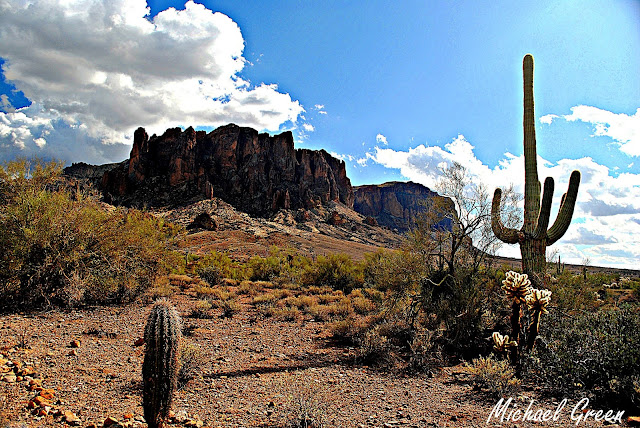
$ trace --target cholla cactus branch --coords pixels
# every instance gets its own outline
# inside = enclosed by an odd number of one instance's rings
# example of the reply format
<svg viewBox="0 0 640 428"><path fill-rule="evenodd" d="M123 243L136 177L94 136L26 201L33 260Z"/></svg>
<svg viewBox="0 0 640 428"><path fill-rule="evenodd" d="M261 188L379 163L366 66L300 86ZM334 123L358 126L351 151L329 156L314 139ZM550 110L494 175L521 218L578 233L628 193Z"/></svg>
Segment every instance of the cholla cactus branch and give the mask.
<svg viewBox="0 0 640 428"><path fill-rule="evenodd" d="M168 415L177 381L179 354L181 334L181 325L180 318L176 310L169 301L163 299L157 302L152 308L147 320L145 331L145 353L142 372L143 378L143 402L144 416L149 428L160 428Z"/></svg>
<svg viewBox="0 0 640 428"><path fill-rule="evenodd" d="M526 297L530 294L532 289L530 281L527 274L520 274L513 271L506 272L506 279L502 281L503 285L502 288L506 293L509 299L513 300L516 303L521 303L525 302Z"/></svg>
<svg viewBox="0 0 640 428"><path fill-rule="evenodd" d="M549 290L544 290L532 289L530 294L525 297L525 302L527 305L528 309L535 311L539 311L543 313L548 313L547 307L550 302L552 292Z"/></svg>
<svg viewBox="0 0 640 428"><path fill-rule="evenodd" d="M548 290L544 290L532 289L532 292L526 297L525 302L529 310L533 311L531 325L530 323L527 339L527 350L532 351L539 333L541 313L548 313L547 307L550 302L552 292Z"/></svg>
<svg viewBox="0 0 640 428"><path fill-rule="evenodd" d="M510 348L516 347L518 346L517 342L513 340L507 335L503 336L498 332L493 332L492 337L494 344L494 349L499 352L506 352Z"/></svg>

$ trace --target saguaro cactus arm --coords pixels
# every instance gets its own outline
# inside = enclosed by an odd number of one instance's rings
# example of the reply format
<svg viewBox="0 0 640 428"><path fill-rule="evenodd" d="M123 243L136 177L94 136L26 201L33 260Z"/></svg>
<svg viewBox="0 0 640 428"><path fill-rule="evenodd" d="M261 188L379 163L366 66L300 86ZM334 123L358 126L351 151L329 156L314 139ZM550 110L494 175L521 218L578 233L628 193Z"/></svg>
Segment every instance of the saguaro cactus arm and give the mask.
<svg viewBox="0 0 640 428"><path fill-rule="evenodd" d="M554 189L554 182L553 178L549 177L545 181L542 202L539 215L538 214L537 225L533 237L535 239L540 239L546 237L547 229L549 223L550 213Z"/></svg>
<svg viewBox="0 0 640 428"><path fill-rule="evenodd" d="M572 172L570 179L567 193L564 193L558 215L553 225L547 232L547 244L550 245L554 243L564 235L570 224L575 206L581 176L578 170Z"/></svg>
<svg viewBox="0 0 640 428"><path fill-rule="evenodd" d="M491 222L492 229L497 238L506 243L511 244L518 243L518 230L504 226L500 216L501 210L501 204L502 192L500 188L497 188L494 193L494 196L492 201Z"/></svg>

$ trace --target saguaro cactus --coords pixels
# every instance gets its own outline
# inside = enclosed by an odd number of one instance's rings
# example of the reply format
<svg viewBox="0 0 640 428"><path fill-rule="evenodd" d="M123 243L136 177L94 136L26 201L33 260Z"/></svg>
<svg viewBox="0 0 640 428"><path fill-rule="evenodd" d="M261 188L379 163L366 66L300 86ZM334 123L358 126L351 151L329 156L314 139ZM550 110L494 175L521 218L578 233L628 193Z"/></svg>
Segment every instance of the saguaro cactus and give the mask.
<svg viewBox="0 0 640 428"><path fill-rule="evenodd" d="M143 394L143 402L144 416L149 428L161 427L169 412L173 395L177 382L179 354L181 334L181 325L180 318L175 308L166 300L160 300L153 306L149 315L145 329L145 340L146 346L142 372L144 385Z"/></svg>
<svg viewBox="0 0 640 428"><path fill-rule="evenodd" d="M524 136L525 175L524 210L524 222L521 230L505 227L500 217L500 209L502 193L500 187L495 190L492 205L492 229L496 236L505 243L512 244L519 243L521 251L523 272L528 274L530 279L538 286L541 281L541 276L544 272L546 247L554 243L563 236L570 224L576 201L580 179L580 171L573 171L570 178L568 190L562 197L560 209L556 220L548 231L549 220L554 187L554 180L550 177L546 178L541 202L541 185L538 179L533 90L533 57L529 53L524 57L523 64L524 96L524 116L523 120Z"/></svg>

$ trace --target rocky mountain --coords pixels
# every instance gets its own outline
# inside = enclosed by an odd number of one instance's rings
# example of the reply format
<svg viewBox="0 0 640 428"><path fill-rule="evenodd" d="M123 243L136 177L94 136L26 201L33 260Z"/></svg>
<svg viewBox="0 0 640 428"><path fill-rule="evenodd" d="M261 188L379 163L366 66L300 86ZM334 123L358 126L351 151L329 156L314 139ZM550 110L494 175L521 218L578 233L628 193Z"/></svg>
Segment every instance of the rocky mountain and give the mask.
<svg viewBox="0 0 640 428"><path fill-rule="evenodd" d="M173 209L190 205L199 201L219 198L239 211L258 217L271 218L283 210L294 213L303 220L311 209L333 226L345 223L345 219L335 211L327 211L327 207L339 204L362 215L362 222L370 226L384 226L402 233L409 230L417 215L425 211L439 196L424 186L414 183L395 182L353 188L346 174L345 163L322 150L295 149L292 132L271 136L249 128L230 124L208 132L177 128L169 129L161 136L149 136L142 127L134 132L134 142L128 159L120 163L96 166L79 163L65 169L65 173L79 181L92 183L103 195L105 202L123 206ZM441 198L446 206L453 210L452 202Z"/></svg>
<svg viewBox="0 0 640 428"><path fill-rule="evenodd" d="M217 196L244 212L259 216L269 216L281 209L313 208L331 201L340 202L349 207L353 207L353 191L343 162L333 157L323 150L294 149L293 133L287 132L273 136L248 128L229 124L209 133L189 128L183 131L179 128L169 129L162 135L149 137L142 127L134 132L134 143L129 158L111 168L97 167L104 171L99 183L94 179L99 172L78 163L67 169L67 174L80 178L94 180L108 202L116 205L157 207L162 206L174 207Z"/></svg>
<svg viewBox="0 0 640 428"><path fill-rule="evenodd" d="M374 218L378 224L403 232L410 230L419 214L424 213L437 201L447 212L454 213L455 209L452 200L440 196L423 185L411 182L389 182L378 185L362 185L354 188L354 210L362 215ZM450 220L446 219L439 224L450 229Z"/></svg>

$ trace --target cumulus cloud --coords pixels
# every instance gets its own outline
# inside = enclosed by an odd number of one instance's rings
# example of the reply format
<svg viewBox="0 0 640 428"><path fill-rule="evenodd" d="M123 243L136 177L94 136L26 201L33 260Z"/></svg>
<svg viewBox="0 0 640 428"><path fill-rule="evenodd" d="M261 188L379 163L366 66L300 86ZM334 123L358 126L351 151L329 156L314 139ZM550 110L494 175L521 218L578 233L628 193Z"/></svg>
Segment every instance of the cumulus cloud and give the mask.
<svg viewBox="0 0 640 428"><path fill-rule="evenodd" d="M552 163L538 156L538 171L541 182L547 177L553 177L555 181L552 222L556 216L562 194L566 192L571 171L578 169L581 173L581 183L572 225L565 236L553 247L559 250L563 259L571 263L579 263L584 257L589 257L593 263L609 266L634 266L637 259L625 258L624 254L636 254L638 250L632 250L634 244L640 248L640 231L637 226L640 209L640 174L625 173L613 175L608 167L597 163L591 158L565 159ZM481 162L474 153L474 147L462 134L443 147L423 144L403 151L376 147L366 155L373 161L388 168L398 169L403 176L433 189L440 178L440 170L456 161L466 167L472 182L485 184L490 191L498 187L506 187L513 184L516 191L523 193L524 177L523 171L524 157L507 153L495 167L491 168ZM517 246L504 245L499 253L506 256L518 256Z"/></svg>
<svg viewBox="0 0 640 428"><path fill-rule="evenodd" d="M388 142L386 137L385 136L381 134L377 134L376 137L376 141L378 144L382 144L386 146L388 146Z"/></svg>
<svg viewBox="0 0 640 428"><path fill-rule="evenodd" d="M315 130L314 126L308 123L305 123L302 125L305 131L309 132L313 132Z"/></svg>
<svg viewBox="0 0 640 428"><path fill-rule="evenodd" d="M580 121L594 125L594 136L605 136L611 138L615 143L619 145L620 150L630 156L640 156L640 107L633 116L621 113L617 114L612 112L595 107L583 105L579 105L571 108L571 114L560 116L552 114L546 115L540 118L540 123L550 124L556 119L561 118L571 122Z"/></svg>
<svg viewBox="0 0 640 428"><path fill-rule="evenodd" d="M53 129L61 128L62 134L76 129L78 144L90 144L97 151L108 157L114 150L104 149L99 145L123 143L137 126L143 126L151 133L161 133L170 126L217 126L231 122L264 130L277 131L293 125L304 110L300 104L273 84L252 85L239 75L247 60L243 59L244 41L239 27L230 18L191 1L187 2L184 10L166 9L150 20L146 0L67 0L26 2L19 0L3 0L0 4L0 57L5 59L3 70L5 77L33 103L29 108L3 114L0 145L29 154L32 147L38 149L64 143L52 140L57 136Z"/></svg>

